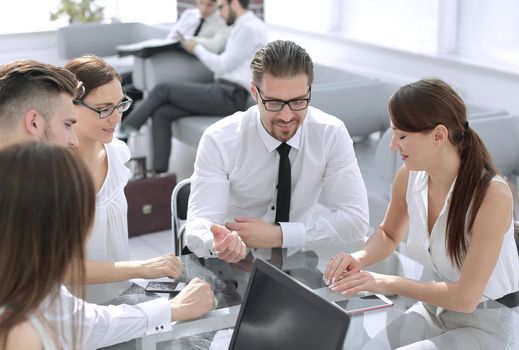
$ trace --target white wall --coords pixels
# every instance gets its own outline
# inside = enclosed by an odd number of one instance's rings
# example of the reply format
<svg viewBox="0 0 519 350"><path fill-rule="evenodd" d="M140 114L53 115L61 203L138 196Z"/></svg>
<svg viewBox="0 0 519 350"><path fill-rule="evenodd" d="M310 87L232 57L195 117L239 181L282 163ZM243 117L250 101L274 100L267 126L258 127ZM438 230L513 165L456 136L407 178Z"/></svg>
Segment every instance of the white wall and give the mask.
<svg viewBox="0 0 519 350"><path fill-rule="evenodd" d="M308 50L314 61L339 67L397 83L404 83L432 76L440 78L454 85L460 90L464 97L480 105L508 110L512 114L519 114L519 74L503 71L498 67L492 68L479 66L470 62L463 62L459 59L452 58L441 58L420 54L411 53L353 41L331 35L311 33L274 26L270 26L269 35L270 40L281 39L292 40Z"/></svg>
<svg viewBox="0 0 519 350"><path fill-rule="evenodd" d="M308 50L315 61L351 70L385 80L403 84L427 76L435 76L441 78L454 85L463 93L464 97L480 105L504 109L513 114L519 114L519 74L505 71L496 67L492 68L479 66L470 62L463 62L459 59L441 58L411 53L353 41L331 35L317 34L269 25L269 39L288 39L296 42ZM57 56L57 44L56 31L0 35L0 64L17 59L35 59L50 63L59 65L65 62Z"/></svg>

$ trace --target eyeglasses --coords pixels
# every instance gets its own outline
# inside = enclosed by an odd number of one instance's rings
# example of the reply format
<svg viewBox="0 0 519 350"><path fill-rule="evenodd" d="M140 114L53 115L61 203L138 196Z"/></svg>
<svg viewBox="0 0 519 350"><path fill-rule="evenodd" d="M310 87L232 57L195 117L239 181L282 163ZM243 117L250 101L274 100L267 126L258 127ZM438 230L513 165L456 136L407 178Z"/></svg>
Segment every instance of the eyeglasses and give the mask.
<svg viewBox="0 0 519 350"><path fill-rule="evenodd" d="M264 106L267 111L275 112L279 112L283 109L285 105L289 106L290 110L295 111L299 111L303 110L307 108L311 99L311 86L308 91L309 97L302 99L295 99L286 101L282 100L274 99L268 100L264 99L258 86L256 86L257 91Z"/></svg>
<svg viewBox="0 0 519 350"><path fill-rule="evenodd" d="M130 107L134 101L129 97L125 96L123 101L115 105L100 109L93 107L78 99L74 99L73 102L75 104L86 108L98 114L99 119L105 119L112 115L115 110L121 113L127 111Z"/></svg>

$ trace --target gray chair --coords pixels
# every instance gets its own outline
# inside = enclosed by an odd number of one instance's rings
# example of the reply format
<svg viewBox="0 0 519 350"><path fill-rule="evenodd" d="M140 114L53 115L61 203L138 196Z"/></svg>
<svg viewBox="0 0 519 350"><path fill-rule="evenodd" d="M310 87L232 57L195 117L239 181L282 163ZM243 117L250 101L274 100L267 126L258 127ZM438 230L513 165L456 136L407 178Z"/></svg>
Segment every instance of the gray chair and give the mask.
<svg viewBox="0 0 519 350"><path fill-rule="evenodd" d="M172 215L171 219L172 225L172 234L173 250L177 256L181 254L184 243L183 237L185 229L185 222L187 218L188 202L190 193L191 181L189 177L177 183L172 192L171 201L171 211Z"/></svg>
<svg viewBox="0 0 519 350"><path fill-rule="evenodd" d="M168 28L143 24L144 23L130 22L132 23L86 24L77 24L71 25L58 29L57 36L58 56L63 59L69 59L88 54L94 54L104 58L120 72L131 71L133 66L133 59L130 57L118 58L116 47L120 45L124 45L155 38L165 38L169 32Z"/></svg>
<svg viewBox="0 0 519 350"><path fill-rule="evenodd" d="M312 90L312 105L324 111L341 119L345 124L351 137L365 137L374 132L381 132L385 130L389 127L389 115L387 111L387 102L392 94L398 89L398 85L376 80L366 80L362 81L357 81L317 85Z"/></svg>

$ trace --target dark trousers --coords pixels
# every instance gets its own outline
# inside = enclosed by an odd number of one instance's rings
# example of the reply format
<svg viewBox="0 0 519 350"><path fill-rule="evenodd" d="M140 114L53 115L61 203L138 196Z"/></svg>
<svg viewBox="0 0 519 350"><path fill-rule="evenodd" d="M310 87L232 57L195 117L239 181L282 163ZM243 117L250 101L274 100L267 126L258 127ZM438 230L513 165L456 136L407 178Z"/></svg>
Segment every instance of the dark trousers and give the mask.
<svg viewBox="0 0 519 350"><path fill-rule="evenodd" d="M139 129L150 116L152 118L153 162L154 170L158 173L167 171L171 149L171 123L183 117L190 116L226 116L240 110L244 110L248 96L248 91L239 85L224 81L218 81L211 83L175 82L161 83L154 87L148 97L135 107L133 111L123 123L135 128Z"/></svg>

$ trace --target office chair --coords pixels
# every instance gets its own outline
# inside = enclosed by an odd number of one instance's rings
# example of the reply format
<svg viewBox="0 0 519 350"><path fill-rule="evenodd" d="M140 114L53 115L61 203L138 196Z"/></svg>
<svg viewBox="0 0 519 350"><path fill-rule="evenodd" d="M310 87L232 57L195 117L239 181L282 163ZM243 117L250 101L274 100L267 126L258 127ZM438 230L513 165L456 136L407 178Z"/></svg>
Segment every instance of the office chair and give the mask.
<svg viewBox="0 0 519 350"><path fill-rule="evenodd" d="M185 229L185 220L187 219L188 199L189 199L191 183L190 178L186 178L178 183L173 189L171 199L172 226L173 244L173 250L177 256L181 255L184 239L183 237Z"/></svg>

